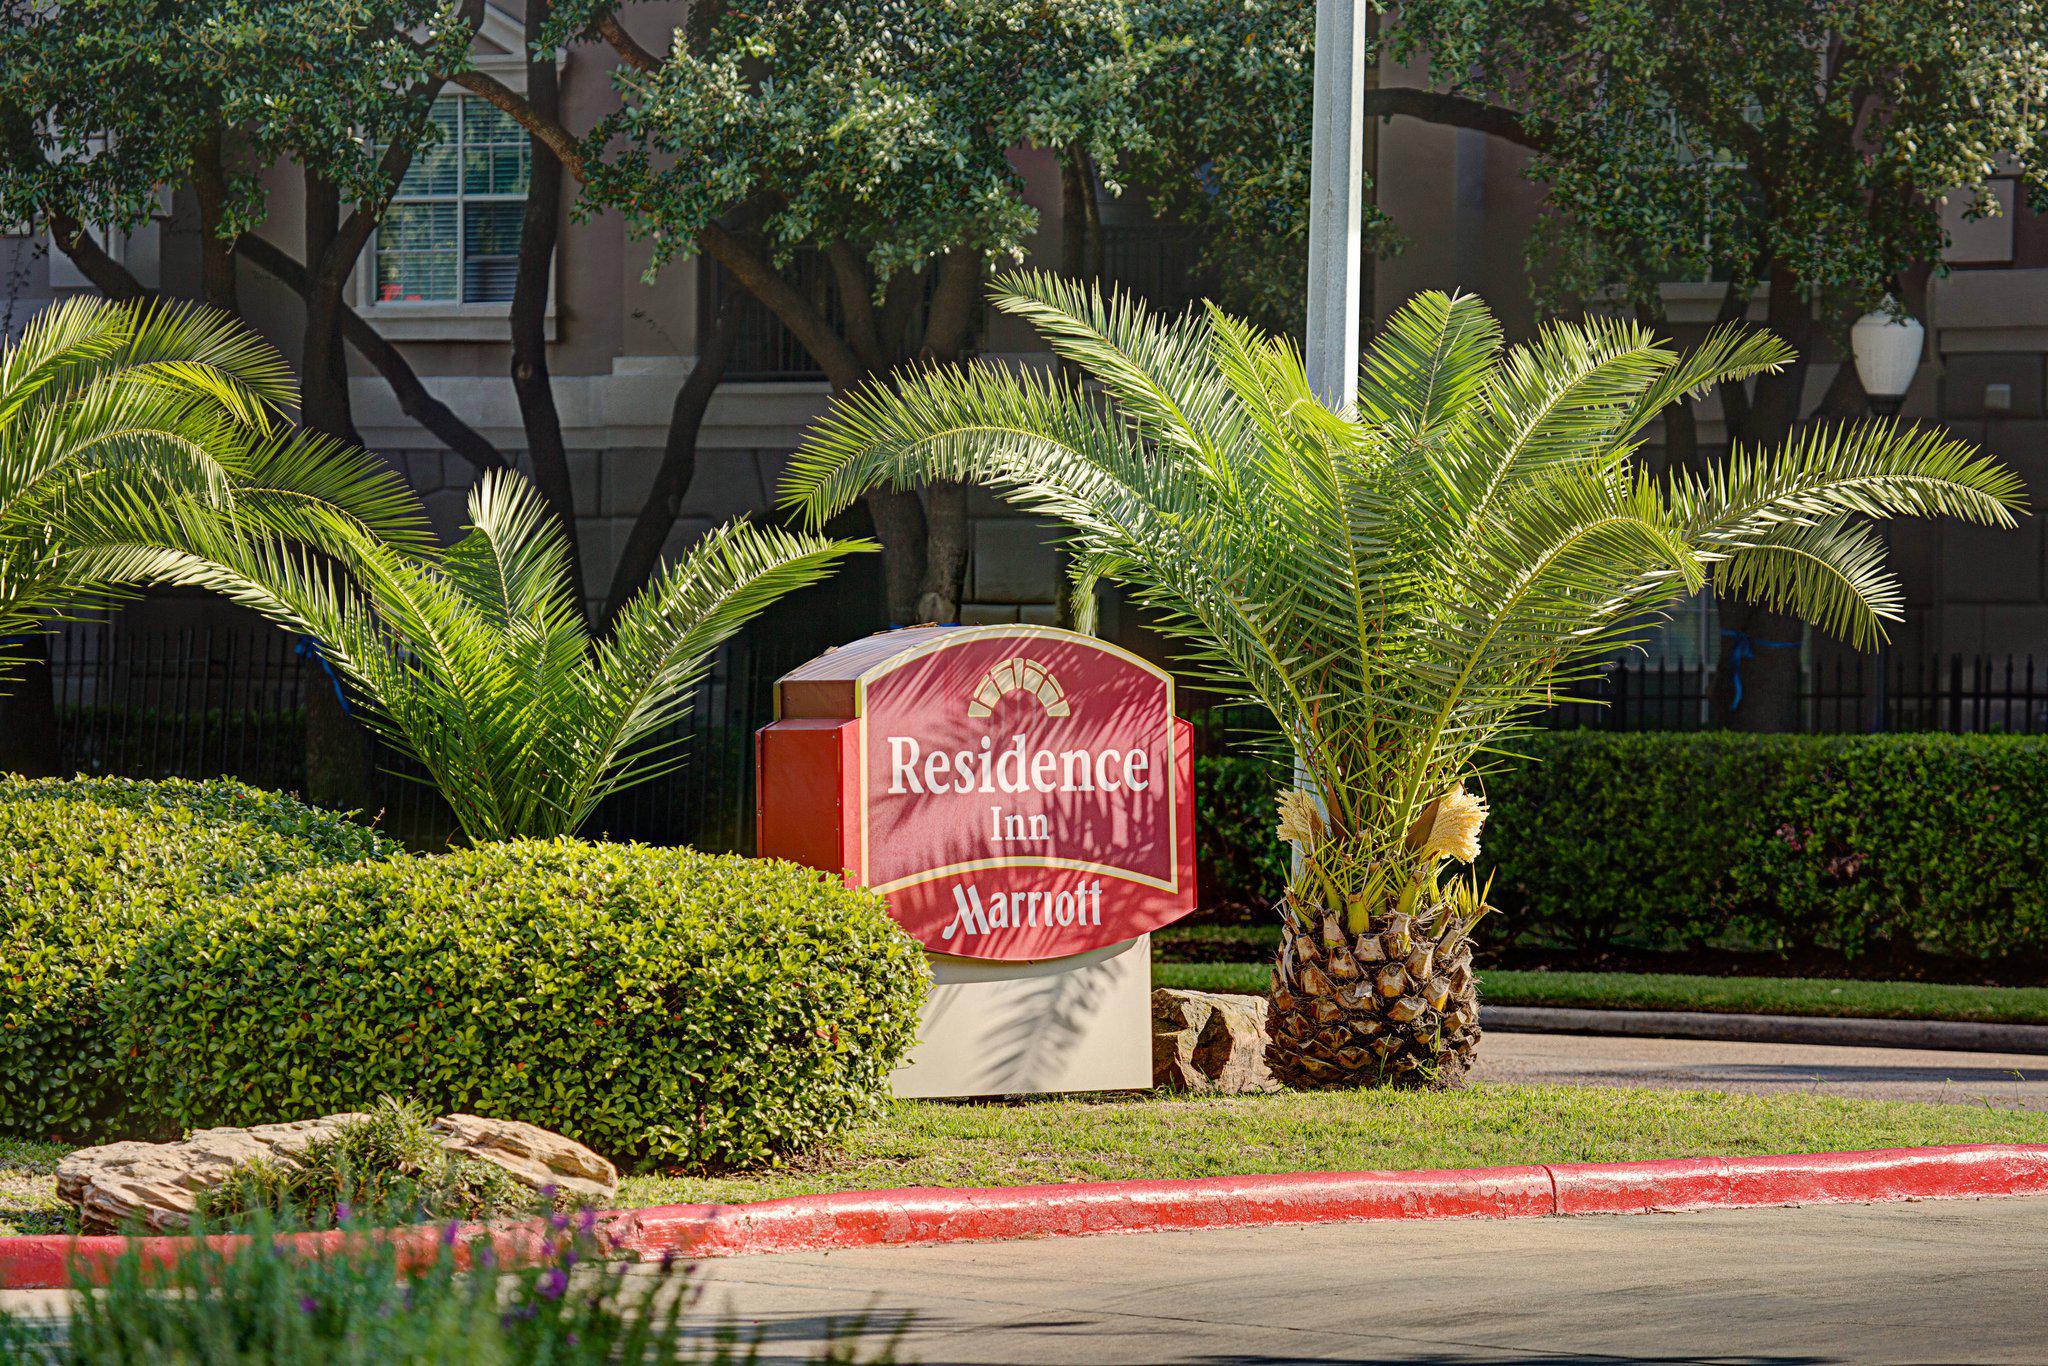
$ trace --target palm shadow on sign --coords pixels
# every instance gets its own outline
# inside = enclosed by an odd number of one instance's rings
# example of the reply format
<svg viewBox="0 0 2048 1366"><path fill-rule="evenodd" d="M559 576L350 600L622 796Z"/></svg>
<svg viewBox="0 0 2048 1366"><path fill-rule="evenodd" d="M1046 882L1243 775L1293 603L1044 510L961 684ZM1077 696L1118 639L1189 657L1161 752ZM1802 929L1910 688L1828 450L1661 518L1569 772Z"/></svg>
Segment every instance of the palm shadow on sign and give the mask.
<svg viewBox="0 0 2048 1366"><path fill-rule="evenodd" d="M1148 956L1126 948L1121 954L1098 950L1093 956L1107 967L1097 972L1044 970L1004 997L977 1031L990 1042L981 1064L986 1090L969 1079L961 1089L996 1094L1051 1090L1060 1084L1060 1076L1106 1006L1124 996L1109 989L1122 975L1149 971ZM934 1038L947 1030L948 1018L956 1011L988 1011L989 1005L964 992L934 1006L925 1030ZM1035 970L1021 963L1003 965L1024 972ZM1140 1020L1137 1027L1149 1037L1149 1020Z"/></svg>

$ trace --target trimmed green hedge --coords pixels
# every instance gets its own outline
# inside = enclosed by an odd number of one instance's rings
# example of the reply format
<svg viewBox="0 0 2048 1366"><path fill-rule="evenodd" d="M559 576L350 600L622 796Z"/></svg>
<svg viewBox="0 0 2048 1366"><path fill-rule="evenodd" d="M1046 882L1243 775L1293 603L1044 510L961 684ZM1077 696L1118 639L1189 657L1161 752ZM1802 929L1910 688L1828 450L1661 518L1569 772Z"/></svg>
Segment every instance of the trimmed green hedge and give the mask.
<svg viewBox="0 0 2048 1366"><path fill-rule="evenodd" d="M1288 873L1289 851L1277 836L1276 796L1287 777L1266 761L1242 757L1204 755L1195 760L1197 888L1203 910L1263 913L1282 893Z"/></svg>
<svg viewBox="0 0 2048 1366"><path fill-rule="evenodd" d="M1515 747L1532 758L1486 780L1493 815L1483 838L1482 867L1496 871L1493 901L1504 910L1482 931L1497 940L1537 938L1583 946L1782 948L1821 947L1853 956L1921 952L1987 959L2048 956L2048 823L2041 810L2048 783L2048 738L1938 735L1826 736L1574 732L1531 735ZM1255 791L1253 760L1204 760L1201 796L1243 792L1233 812L1204 811L1202 830L1249 829L1270 843L1269 795ZM1244 781L1229 787L1214 776L1217 767L1239 767ZM1205 882L1204 901L1231 896L1231 889ZM1270 880L1282 865L1255 865ZM1228 863L1211 853L1205 870Z"/></svg>
<svg viewBox="0 0 2048 1366"><path fill-rule="evenodd" d="M821 1147L878 1105L890 1070L913 1042L926 976L922 951L889 920L880 898L792 864L637 845L519 841L278 878L167 930L141 953L123 991L129 1044L152 1111L179 1125L245 1124L367 1107L383 1094L413 1096L430 1107L526 1120L571 1136L615 1157L706 1170L765 1162Z"/></svg>
<svg viewBox="0 0 2048 1366"><path fill-rule="evenodd" d="M286 797L230 781L28 780L0 774L0 1131L36 1138L101 1136L113 1125L124 1104L123 1073L104 999L143 937L210 898L284 873L321 865L386 856L396 848L367 828Z"/></svg>

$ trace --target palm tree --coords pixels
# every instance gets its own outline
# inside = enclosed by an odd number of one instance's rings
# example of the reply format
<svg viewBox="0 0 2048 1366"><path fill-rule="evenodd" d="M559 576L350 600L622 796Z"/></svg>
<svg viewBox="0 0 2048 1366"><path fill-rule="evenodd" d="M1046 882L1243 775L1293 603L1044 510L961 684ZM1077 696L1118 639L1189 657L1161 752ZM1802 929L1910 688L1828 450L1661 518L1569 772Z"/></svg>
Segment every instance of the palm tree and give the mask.
<svg viewBox="0 0 2048 1366"><path fill-rule="evenodd" d="M799 451L783 496L817 521L881 482L973 481L1066 524L1074 557L1077 617L1089 624L1097 583L1118 580L1179 640L1196 675L1265 710L1297 778L1280 799L1280 833L1296 848L1273 983L1275 1070L1294 1084L1452 1084L1467 1070L1478 1035L1470 935L1490 906L1472 864L1487 808L1473 785L1535 714L1647 634L1677 600L1711 583L1717 594L1758 600L1868 647L1899 614L1900 595L1866 517L1943 514L2005 527L2022 500L2015 475L1950 436L1887 422L1811 427L1776 451L1737 450L1711 473L1653 477L1636 460L1645 430L1672 402L1785 365L1791 352L1768 334L1725 329L1682 355L1630 322L1557 323L1511 348L1478 298L1426 293L1399 311L1363 359L1356 410L1336 413L1315 399L1295 349L1211 308L1174 321L1046 276L1022 273L998 282L996 306L1033 323L1087 382L994 366L932 370L843 400Z"/></svg>
<svg viewBox="0 0 2048 1366"><path fill-rule="evenodd" d="M873 546L731 523L708 534L618 611L604 640L593 641L575 604L570 555L558 522L525 479L501 470L486 474L469 494L470 531L443 553L412 551L364 534L329 537L321 555L283 540L203 521L176 507L162 509L153 525L136 509L134 550L154 579L216 590L317 641L325 658L354 686L366 723L424 767L472 841L574 833L607 795L670 770L682 757L659 733L684 715L714 648L778 598L825 576L839 559Z"/></svg>
<svg viewBox="0 0 2048 1366"><path fill-rule="evenodd" d="M427 544L427 521L405 483L372 456L291 427L282 411L296 399L290 371L275 351L222 313L190 306L129 304L82 296L45 308L0 355L0 638L16 638L41 628L70 607L147 579L150 555L127 543L131 510L153 522L152 508L179 503L195 526L226 516L266 534L316 542L335 532L372 535L398 547Z"/></svg>

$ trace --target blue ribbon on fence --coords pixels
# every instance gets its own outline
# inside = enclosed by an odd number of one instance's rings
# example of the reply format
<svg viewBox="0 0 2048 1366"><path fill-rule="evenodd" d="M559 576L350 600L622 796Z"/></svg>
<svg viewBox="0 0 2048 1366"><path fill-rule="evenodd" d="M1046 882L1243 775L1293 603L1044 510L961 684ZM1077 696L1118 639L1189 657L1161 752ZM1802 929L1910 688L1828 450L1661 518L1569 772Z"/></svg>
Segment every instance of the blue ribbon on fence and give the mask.
<svg viewBox="0 0 2048 1366"><path fill-rule="evenodd" d="M1743 700L1742 663L1757 658L1756 646L1760 645L1766 648L1799 648L1800 641L1755 640L1747 631L1723 628L1720 635L1735 642L1729 656L1732 687L1731 711L1739 709Z"/></svg>
<svg viewBox="0 0 2048 1366"><path fill-rule="evenodd" d="M333 686L338 701L345 715L352 715L352 709L347 700L341 680L321 649L316 638L301 635L296 639L295 652L298 656L314 660Z"/></svg>

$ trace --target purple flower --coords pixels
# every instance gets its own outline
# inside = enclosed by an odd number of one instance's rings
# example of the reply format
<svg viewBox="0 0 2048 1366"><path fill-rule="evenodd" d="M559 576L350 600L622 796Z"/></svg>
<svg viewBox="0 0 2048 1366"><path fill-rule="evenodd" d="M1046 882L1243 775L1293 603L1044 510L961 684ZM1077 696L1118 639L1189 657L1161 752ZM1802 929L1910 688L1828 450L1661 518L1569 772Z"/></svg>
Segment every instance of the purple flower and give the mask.
<svg viewBox="0 0 2048 1366"><path fill-rule="evenodd" d="M444 1228L441 1235L441 1242L443 1246L452 1248L457 1243L460 1232L460 1223L451 1221Z"/></svg>
<svg viewBox="0 0 2048 1366"><path fill-rule="evenodd" d="M334 1222L338 1225L348 1223L352 1218L352 1208L345 1200L336 1204L334 1208Z"/></svg>
<svg viewBox="0 0 2048 1366"><path fill-rule="evenodd" d="M663 1250L660 1260L660 1270L665 1275L671 1272L678 1258L677 1253L672 1247Z"/></svg>
<svg viewBox="0 0 2048 1366"><path fill-rule="evenodd" d="M542 1278L539 1284L540 1293L549 1300L559 1300L568 1287L568 1273L561 1268L550 1268Z"/></svg>
<svg viewBox="0 0 2048 1366"><path fill-rule="evenodd" d="M558 1196L559 1188L551 1183L542 1185L538 1193L547 1200L552 1201Z"/></svg>
<svg viewBox="0 0 2048 1366"><path fill-rule="evenodd" d="M595 1228L597 1217L596 1210L586 1208L581 1213L578 1220L579 1231L585 1234L591 1233Z"/></svg>
<svg viewBox="0 0 2048 1366"><path fill-rule="evenodd" d="M564 1212L556 1211L549 1215L549 1223L552 1228L558 1231L566 1229L568 1225L568 1217Z"/></svg>
<svg viewBox="0 0 2048 1366"><path fill-rule="evenodd" d="M319 1306L317 1299L309 1295L301 1298L299 1302L299 1307L302 1314L311 1315L318 1312Z"/></svg>

